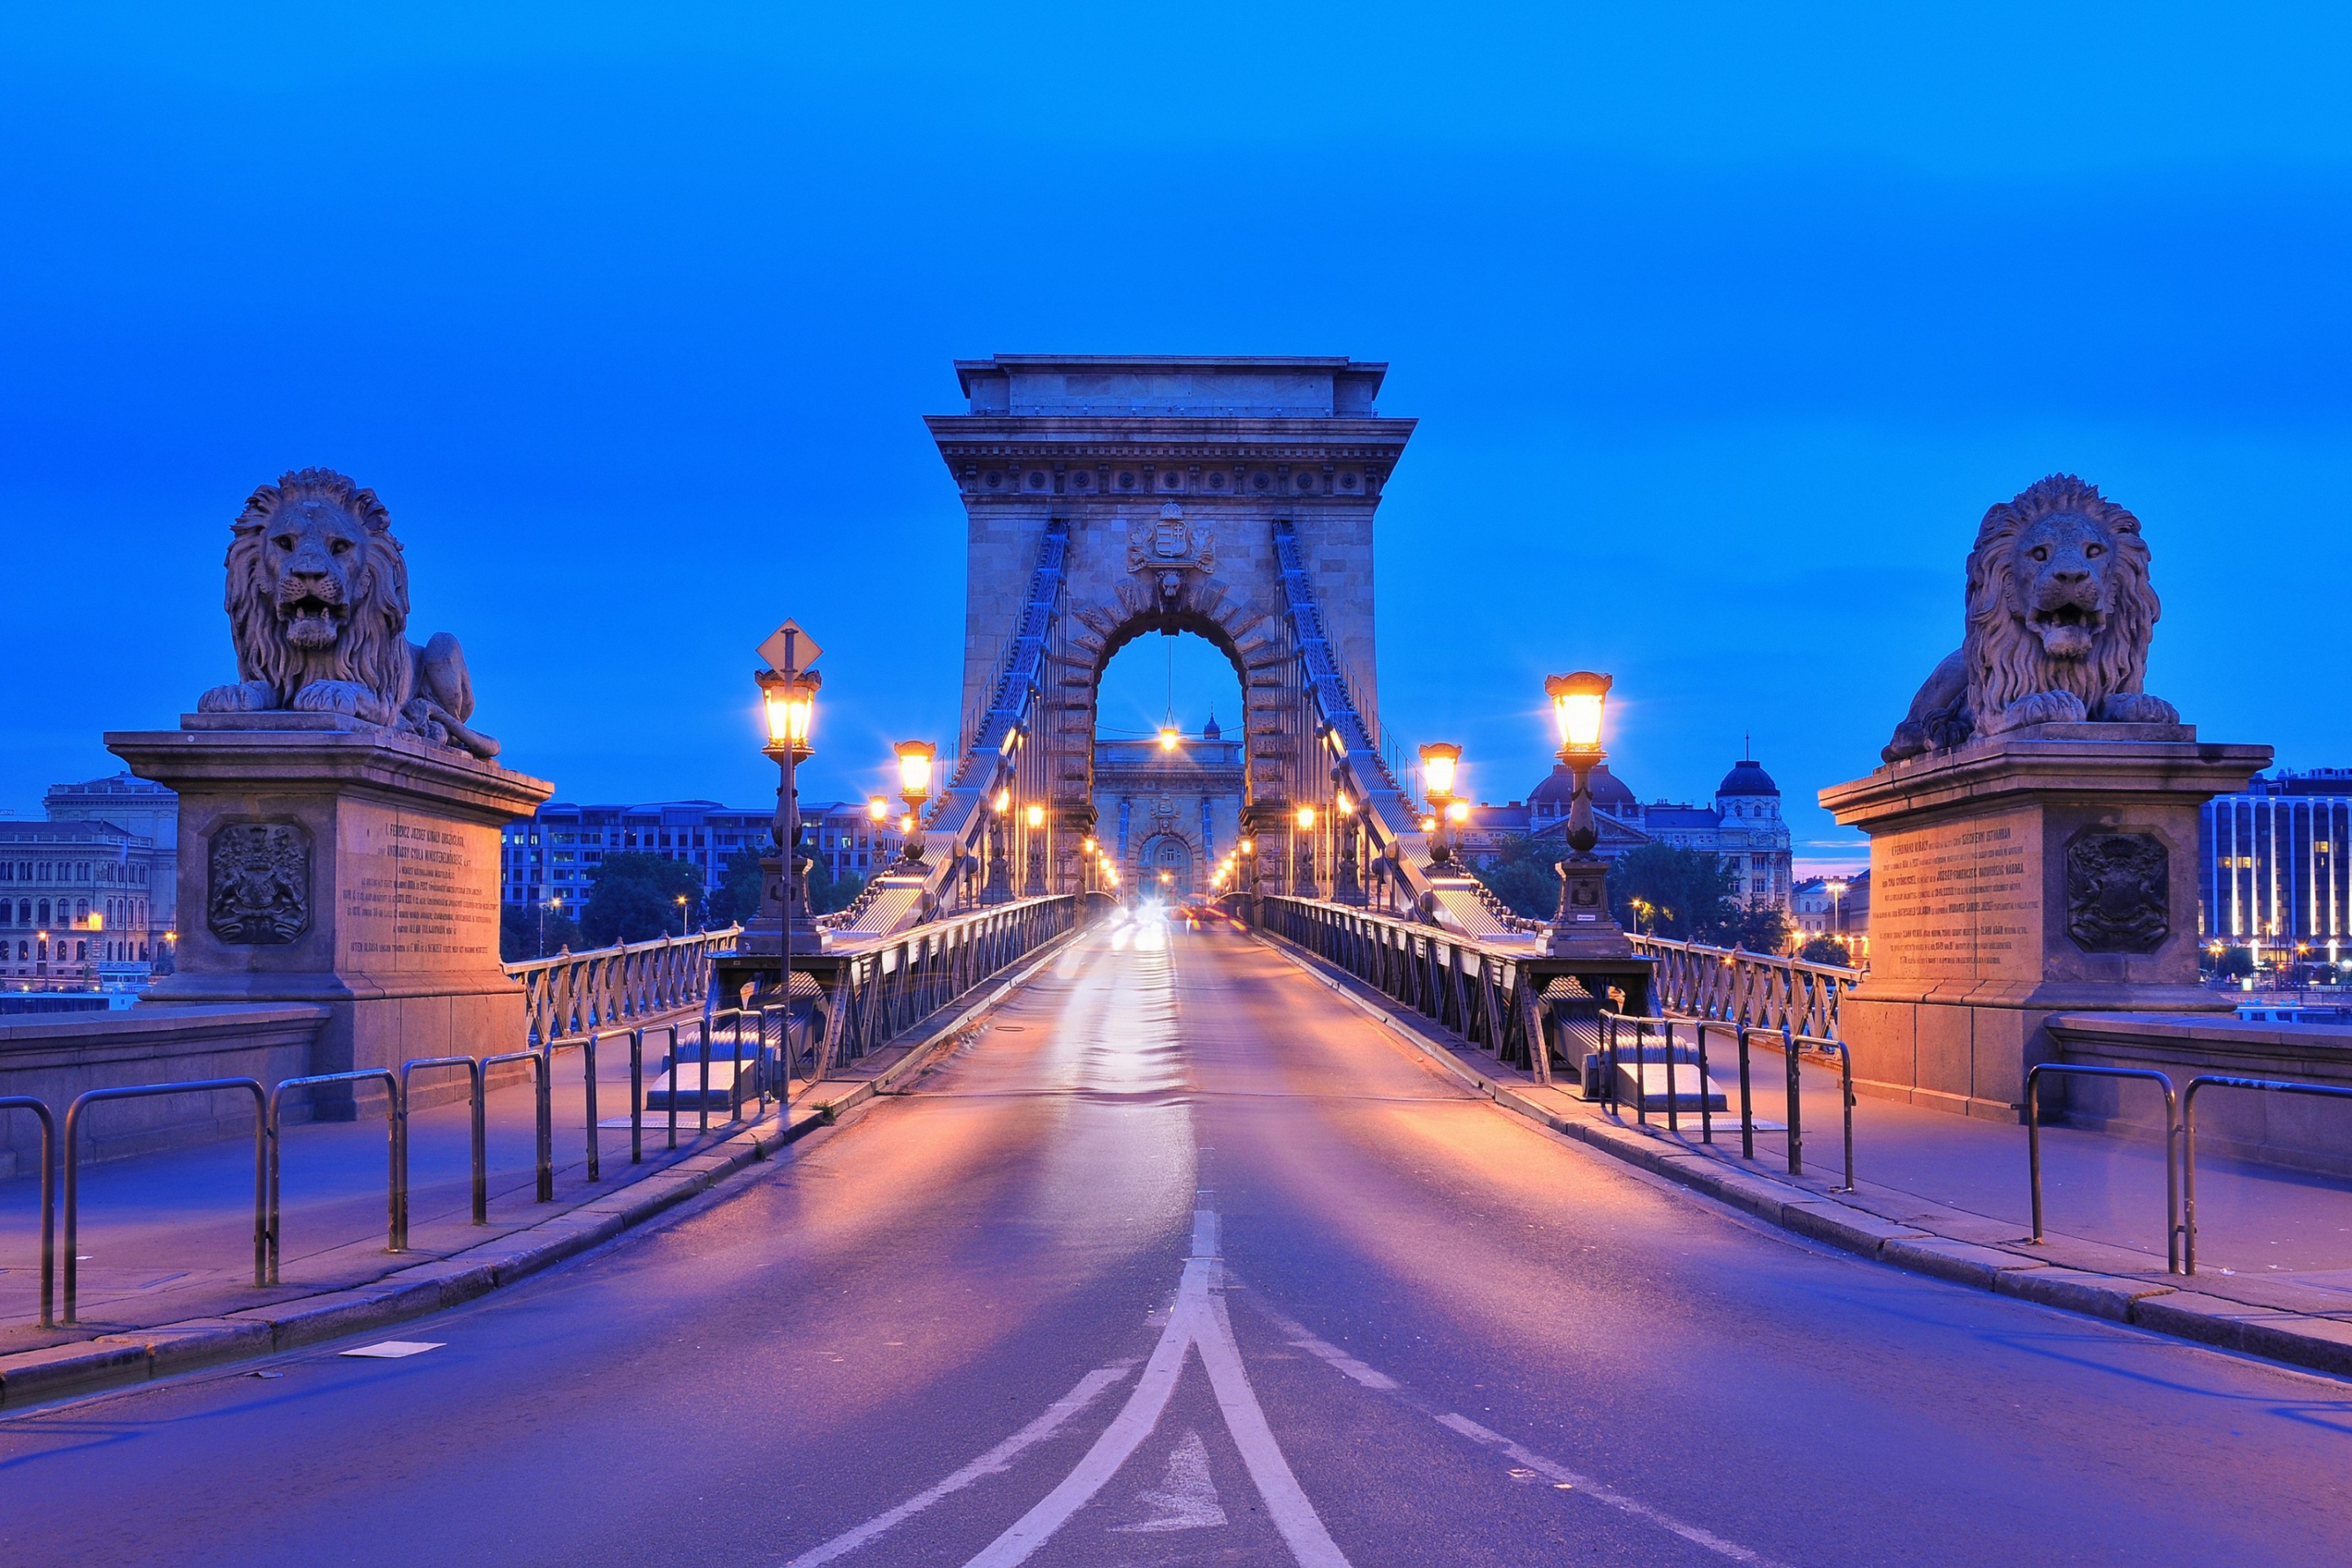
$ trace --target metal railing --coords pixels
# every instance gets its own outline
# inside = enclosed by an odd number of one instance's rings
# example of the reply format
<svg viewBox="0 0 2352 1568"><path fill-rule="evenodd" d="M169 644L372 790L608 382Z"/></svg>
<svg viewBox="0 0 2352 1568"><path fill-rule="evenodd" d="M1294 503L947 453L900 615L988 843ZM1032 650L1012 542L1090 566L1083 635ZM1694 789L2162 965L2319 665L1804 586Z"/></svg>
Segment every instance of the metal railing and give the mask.
<svg viewBox="0 0 2352 1568"><path fill-rule="evenodd" d="M226 1078L87 1090L71 1100L65 1118L63 1197L64 1296L63 1324L71 1325L78 1321L79 1141L83 1121L90 1106L106 1101L183 1094L246 1091L253 1097L255 1114L255 1193L253 1234L255 1285L266 1284L268 1243L267 1094L259 1080L249 1078Z"/></svg>
<svg viewBox="0 0 2352 1568"><path fill-rule="evenodd" d="M1280 896L1261 896L1257 902L1260 927L1325 960L1496 1057L1500 1063L1528 1068L1538 1082L1551 1082L1551 1055L1576 1061L1575 1035L1588 1033L1590 1048L1601 1048L1600 1003L1580 991L1552 990L1554 975L1538 973L1530 962L1538 956L1492 951L1458 933L1373 910Z"/></svg>
<svg viewBox="0 0 2352 1568"><path fill-rule="evenodd" d="M1683 1026L1694 1030L1702 1143L1713 1144L1711 1064L1706 1044L1708 1029L1730 1029L1737 1047L1743 1160L1753 1160L1755 1131L1750 1042L1756 1037L1777 1041L1784 1056L1786 1159L1790 1174L1804 1173L1801 1068L1807 1050L1837 1056L1840 1064L1844 1181L1830 1191L1850 1193L1855 1190L1854 1110L1856 1103L1850 1055L1840 1040L1796 1035L1785 1023L1778 1030L1749 1028L1743 1024L1661 1016L1629 1016L1602 1011L1603 1043L1599 1100L1605 1114L1622 1116L1617 1086L1626 1026L1634 1027L1637 1123L1649 1126L1646 1084L1642 1069L1649 1065L1649 1033L1654 1028L1664 1049L1668 1078L1666 1117L1668 1134L1679 1138L1681 1091L1674 1086L1674 1067L1678 1059L1675 1031Z"/></svg>
<svg viewBox="0 0 2352 1568"><path fill-rule="evenodd" d="M952 1003L1089 918L1097 900L1067 894L1030 899L982 910L914 929L872 947L844 954L822 1019L813 1013L798 1021L815 1044L810 1079L877 1050L898 1034ZM795 997L784 1005L793 1016L813 1007L814 999ZM786 1016L785 1072L797 1058L788 1041L794 1016Z"/></svg>
<svg viewBox="0 0 2352 1568"><path fill-rule="evenodd" d="M2352 1089L2221 1075L2201 1075L2192 1078L2182 1095L2179 1127L2182 1184L2181 1229L2184 1233L2181 1273L2193 1276L2196 1271L2195 1166L2195 1100L2200 1089L2219 1088L2340 1100L2352 1100Z"/></svg>
<svg viewBox="0 0 2352 1568"><path fill-rule="evenodd" d="M497 1054L480 1058L480 1066L486 1083L491 1068L509 1064L525 1064L530 1068L534 1082L536 1202L551 1202L554 1196L552 1139L551 1061L539 1051L528 1050Z"/></svg>
<svg viewBox="0 0 2352 1568"><path fill-rule="evenodd" d="M56 1207L56 1123L48 1106L38 1098L27 1096L0 1096L0 1110L25 1110L34 1112L39 1124L40 1175L40 1306L39 1327L54 1327L56 1272L55 1235Z"/></svg>
<svg viewBox="0 0 2352 1568"><path fill-rule="evenodd" d="M409 1160L410 1077L418 1069L458 1067L467 1070L470 1119L471 1188L472 1224L488 1225L487 1104L482 1062L467 1056L446 1056L405 1060L399 1070L400 1096L395 1112L399 1188L401 1194L400 1233L404 1246L407 1229L407 1203Z"/></svg>
<svg viewBox="0 0 2352 1568"><path fill-rule="evenodd" d="M387 1091L387 1252L399 1253L406 1247L406 1202L404 1139L404 1097L400 1079L388 1068L371 1068L299 1077L279 1081L267 1095L264 1121L267 1153L267 1284L279 1284L281 1229L280 1180L281 1163L281 1112L284 1095L289 1090L334 1084L381 1081Z"/></svg>
<svg viewBox="0 0 2352 1568"><path fill-rule="evenodd" d="M1770 1029L1788 1027L1795 1035L1831 1041L1839 1037L1843 998L1862 979L1862 971L1647 935L1631 936L1635 952L1656 961L1653 977L1653 1005L1660 1013L1683 1014Z"/></svg>
<svg viewBox="0 0 2352 1568"><path fill-rule="evenodd" d="M713 953L731 950L742 928L732 926L681 938L668 936L501 966L507 974L525 985L529 1044L575 1038L600 1028L611 1030L681 1008L704 1005L711 984Z"/></svg>
<svg viewBox="0 0 2352 1568"><path fill-rule="evenodd" d="M2168 1274L2181 1272L2181 1145L2179 1100L2171 1078L2158 1069L2113 1068L2084 1064L2041 1063L2027 1070L2024 1096L2028 1133L2032 1245L2042 1245L2043 1240L2043 1211L2038 1090L2043 1075L2152 1080L2160 1086L2164 1093L2167 1174L2166 1225ZM2193 1273L2193 1240L2189 1241L2189 1272ZM2193 1080L2190 1088L2192 1096L2198 1080Z"/></svg>

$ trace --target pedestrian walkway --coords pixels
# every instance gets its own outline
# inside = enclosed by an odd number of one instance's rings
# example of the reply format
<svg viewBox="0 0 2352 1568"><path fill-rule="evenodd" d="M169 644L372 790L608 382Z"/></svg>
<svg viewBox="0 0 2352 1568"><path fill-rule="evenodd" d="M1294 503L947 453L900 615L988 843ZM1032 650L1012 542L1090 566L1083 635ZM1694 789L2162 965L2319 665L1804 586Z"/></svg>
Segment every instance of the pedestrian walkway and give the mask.
<svg viewBox="0 0 2352 1568"><path fill-rule="evenodd" d="M78 1328L39 1329L39 1181L32 1170L0 1184L0 1354L115 1331L243 1310L371 1282L394 1269L446 1258L608 1195L632 1181L704 1154L751 1122L775 1114L753 1100L736 1121L722 1111L681 1110L673 1150L666 1109L645 1117L642 1162L632 1163L626 1037L607 1037L597 1065L600 1180L589 1181L582 1053L558 1053L551 1098L555 1201L536 1201L534 1087L523 1077L487 1095L488 1226L472 1225L470 1110L465 1098L411 1112L409 1247L398 1255L386 1251L389 1128L383 1094L363 1089L355 1121L289 1122L282 1134L279 1284L254 1285L255 1142L244 1135L84 1166L79 1174ZM652 1083L664 1034L649 1031L646 1080ZM60 1312L65 1263L61 1195L58 1235Z"/></svg>

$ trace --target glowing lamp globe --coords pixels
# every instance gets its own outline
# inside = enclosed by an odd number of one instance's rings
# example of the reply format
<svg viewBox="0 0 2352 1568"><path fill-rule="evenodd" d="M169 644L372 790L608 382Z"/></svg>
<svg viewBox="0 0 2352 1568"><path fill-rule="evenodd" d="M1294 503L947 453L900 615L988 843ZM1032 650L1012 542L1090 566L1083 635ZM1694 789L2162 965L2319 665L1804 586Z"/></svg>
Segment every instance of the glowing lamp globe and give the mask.
<svg viewBox="0 0 2352 1568"><path fill-rule="evenodd" d="M1562 747L1576 751L1591 751L1599 748L1607 694L1613 684L1613 679L1607 675L1586 671L1548 678L1545 688L1553 706L1555 719Z"/></svg>

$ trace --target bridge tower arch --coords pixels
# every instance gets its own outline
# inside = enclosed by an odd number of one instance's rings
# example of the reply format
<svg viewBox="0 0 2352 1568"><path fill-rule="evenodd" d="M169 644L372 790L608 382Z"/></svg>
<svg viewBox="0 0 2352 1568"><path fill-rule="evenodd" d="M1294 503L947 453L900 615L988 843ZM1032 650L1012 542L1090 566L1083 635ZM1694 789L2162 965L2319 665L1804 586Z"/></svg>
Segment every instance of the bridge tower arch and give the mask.
<svg viewBox="0 0 2352 1568"><path fill-rule="evenodd" d="M1051 885L1065 892L1079 886L1078 840L1095 828L1091 787L1097 680L1113 652L1146 632L1200 634L1223 651L1242 682L1245 830L1281 834L1297 802L1327 800L1334 756L1353 758L1362 792L1396 789L1381 766L1374 650L1374 514L1415 421L1379 416L1374 403L1387 367L1342 358L1001 355L955 365L968 410L927 420L967 513L966 649L957 783L976 793L1009 773L1024 800L1044 798L1054 815Z"/></svg>

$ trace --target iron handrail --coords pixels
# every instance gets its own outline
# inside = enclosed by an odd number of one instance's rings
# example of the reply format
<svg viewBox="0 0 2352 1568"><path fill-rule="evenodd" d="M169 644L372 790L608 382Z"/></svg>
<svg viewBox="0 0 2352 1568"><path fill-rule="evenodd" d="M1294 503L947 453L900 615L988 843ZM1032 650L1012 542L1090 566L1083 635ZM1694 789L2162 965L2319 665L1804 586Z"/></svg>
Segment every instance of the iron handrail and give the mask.
<svg viewBox="0 0 2352 1568"><path fill-rule="evenodd" d="M56 1124L53 1113L46 1101L32 1096L0 1096L0 1111L26 1109L34 1112L38 1121L41 1167L40 1190L40 1328L54 1327L56 1273L55 1234L56 1210Z"/></svg>
<svg viewBox="0 0 2352 1568"><path fill-rule="evenodd" d="M472 1224L487 1226L488 1175L487 1155L486 1094L481 1061L470 1056L455 1055L413 1059L404 1062L399 1071L401 1089L397 1111L397 1151L402 1209L399 1226L404 1247L408 1220L409 1165L410 1076L416 1069L458 1067L467 1070L470 1115Z"/></svg>
<svg viewBox="0 0 2352 1568"><path fill-rule="evenodd" d="M549 1060L537 1051L527 1049L481 1058L480 1065L486 1079L491 1068L515 1062L527 1063L533 1071L535 1091L535 1132L536 1202L552 1202L554 1197L551 1118L551 1088Z"/></svg>
<svg viewBox="0 0 2352 1568"><path fill-rule="evenodd" d="M2179 1126L2183 1181L2181 1219L2183 1237L2183 1275L2195 1275L2195 1098L2200 1088L2212 1087L2352 1100L2352 1089L2223 1075L2200 1075L2191 1079L2183 1093Z"/></svg>
<svg viewBox="0 0 2352 1568"><path fill-rule="evenodd" d="M190 1093L245 1090L253 1095L255 1113L255 1155L254 1272L256 1287L266 1285L268 1230L267 1131L267 1092L257 1079L226 1078L89 1089L69 1102L65 1121L63 1184L64 1324L78 1322L78 1150L81 1121L91 1105L104 1101Z"/></svg>
<svg viewBox="0 0 2352 1568"><path fill-rule="evenodd" d="M2025 1103L2028 1134L2032 1246L2043 1244L2043 1211L2038 1098L2040 1079L2044 1074L2151 1080L2161 1086L2165 1097L2167 1178L2166 1221L2168 1274L2181 1272L2181 1164L2179 1103L2171 1078L2158 1069L2102 1067L2085 1064L2040 1063L2028 1069L2025 1085ZM2189 1272L2193 1272L2193 1239L2190 1244ZM2190 1094L2200 1080L2191 1080Z"/></svg>
<svg viewBox="0 0 2352 1568"><path fill-rule="evenodd" d="M371 1068L304 1076L282 1080L270 1089L266 1099L265 1129L268 1155L268 1284L279 1285L282 1215L280 1194L282 1101L287 1090L332 1084L380 1080L384 1084L390 1103L387 1122L387 1252L403 1252L406 1246L406 1205L403 1115L404 1098L400 1081L390 1069Z"/></svg>

